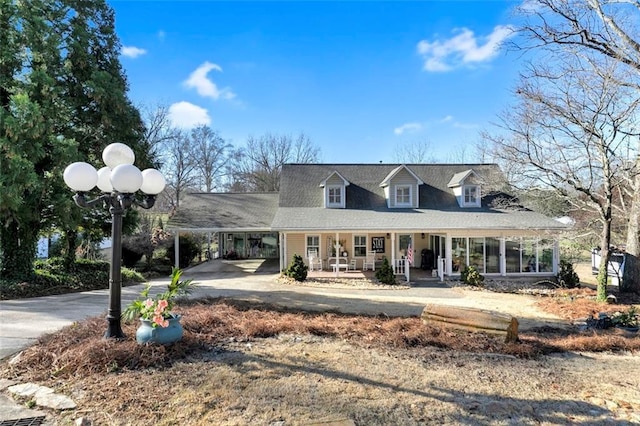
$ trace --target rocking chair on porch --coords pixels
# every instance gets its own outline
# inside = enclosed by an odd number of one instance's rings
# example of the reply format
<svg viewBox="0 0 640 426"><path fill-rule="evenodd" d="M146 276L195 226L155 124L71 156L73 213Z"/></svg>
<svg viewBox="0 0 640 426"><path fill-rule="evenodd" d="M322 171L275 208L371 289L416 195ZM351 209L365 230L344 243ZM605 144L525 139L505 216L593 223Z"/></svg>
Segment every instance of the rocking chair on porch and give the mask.
<svg viewBox="0 0 640 426"><path fill-rule="evenodd" d="M374 251L368 251L365 259L363 262L363 271L368 271L366 270L370 269L375 272L375 262L376 252Z"/></svg>
<svg viewBox="0 0 640 426"><path fill-rule="evenodd" d="M309 270L312 271L317 270L323 270L323 261L322 259L318 257L317 251L313 250L310 250L309 253L308 258Z"/></svg>

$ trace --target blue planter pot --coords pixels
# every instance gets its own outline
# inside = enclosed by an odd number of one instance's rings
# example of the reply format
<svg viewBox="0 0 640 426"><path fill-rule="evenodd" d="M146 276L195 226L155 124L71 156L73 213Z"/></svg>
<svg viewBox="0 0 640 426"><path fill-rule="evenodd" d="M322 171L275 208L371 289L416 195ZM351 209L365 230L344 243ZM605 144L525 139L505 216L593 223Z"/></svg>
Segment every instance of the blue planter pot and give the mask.
<svg viewBox="0 0 640 426"><path fill-rule="evenodd" d="M152 327L153 321L141 319L141 323L136 333L136 340L139 344L152 343L160 344L164 345L173 343L180 340L183 335L183 328L180 322L181 316L177 316L168 319L169 323L168 327Z"/></svg>

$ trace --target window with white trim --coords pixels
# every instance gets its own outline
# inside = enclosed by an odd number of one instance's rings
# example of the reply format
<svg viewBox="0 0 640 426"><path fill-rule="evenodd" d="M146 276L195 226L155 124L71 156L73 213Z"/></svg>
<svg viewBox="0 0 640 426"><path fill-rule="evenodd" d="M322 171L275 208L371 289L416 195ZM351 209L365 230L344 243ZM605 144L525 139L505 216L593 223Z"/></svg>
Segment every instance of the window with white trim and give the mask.
<svg viewBox="0 0 640 426"><path fill-rule="evenodd" d="M342 186L328 186L327 189L327 207L342 207L343 203L342 192Z"/></svg>
<svg viewBox="0 0 640 426"><path fill-rule="evenodd" d="M353 243L353 255L356 257L366 257L367 249L367 237L362 235L355 235Z"/></svg>
<svg viewBox="0 0 640 426"><path fill-rule="evenodd" d="M411 206L411 185L397 185L395 188L396 206Z"/></svg>
<svg viewBox="0 0 640 426"><path fill-rule="evenodd" d="M480 204L479 190L479 186L475 185L465 185L463 189L463 206L479 206Z"/></svg>
<svg viewBox="0 0 640 426"><path fill-rule="evenodd" d="M313 251L317 257L320 253L320 236L318 235L307 235L306 240L306 249L307 259L310 255L310 252Z"/></svg>

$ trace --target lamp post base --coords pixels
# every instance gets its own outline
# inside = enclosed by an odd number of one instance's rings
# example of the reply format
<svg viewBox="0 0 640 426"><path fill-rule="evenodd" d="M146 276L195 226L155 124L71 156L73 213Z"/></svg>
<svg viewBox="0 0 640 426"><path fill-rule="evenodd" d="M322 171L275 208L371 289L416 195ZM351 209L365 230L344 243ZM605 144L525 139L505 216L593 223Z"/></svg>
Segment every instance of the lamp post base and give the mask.
<svg viewBox="0 0 640 426"><path fill-rule="evenodd" d="M125 336L121 328L121 323L120 318L116 318L107 316L108 323L108 327L103 337L107 339L113 338L118 339L124 339Z"/></svg>

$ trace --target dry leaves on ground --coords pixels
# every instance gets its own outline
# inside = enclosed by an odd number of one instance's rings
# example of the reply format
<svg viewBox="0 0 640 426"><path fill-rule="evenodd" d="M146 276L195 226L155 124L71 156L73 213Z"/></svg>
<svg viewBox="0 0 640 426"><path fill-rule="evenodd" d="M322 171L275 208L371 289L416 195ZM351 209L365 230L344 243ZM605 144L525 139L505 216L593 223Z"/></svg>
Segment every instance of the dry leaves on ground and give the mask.
<svg viewBox="0 0 640 426"><path fill-rule="evenodd" d="M637 366L637 359L621 357L607 366L591 361L592 355L581 360L539 356L560 351L600 351L637 352L640 348L640 337L617 330L579 331L542 328L522 333L520 343L505 344L501 337L424 325L419 318L397 318L302 312L269 305L225 299L207 299L180 304L185 332L183 340L170 346L138 345L132 336L123 341L103 340L104 318L93 318L73 325L41 339L39 343L24 351L17 361L1 365L0 377L45 384L76 399L80 407L76 412L55 414L62 424L85 414L97 424L267 424L284 421L286 425L345 418L360 424L472 424L511 421L537 423L601 422L609 419L640 420L639 382L628 377ZM548 299L549 308L572 316L579 309L570 310ZM135 324L124 324L125 335L135 336ZM586 310L586 301L575 304Z"/></svg>

